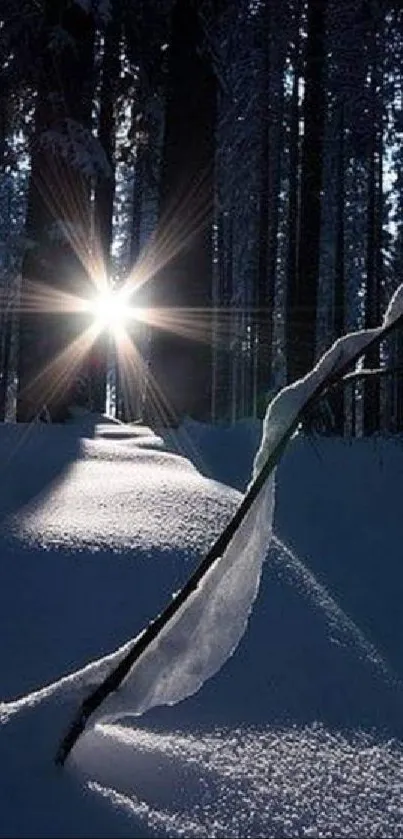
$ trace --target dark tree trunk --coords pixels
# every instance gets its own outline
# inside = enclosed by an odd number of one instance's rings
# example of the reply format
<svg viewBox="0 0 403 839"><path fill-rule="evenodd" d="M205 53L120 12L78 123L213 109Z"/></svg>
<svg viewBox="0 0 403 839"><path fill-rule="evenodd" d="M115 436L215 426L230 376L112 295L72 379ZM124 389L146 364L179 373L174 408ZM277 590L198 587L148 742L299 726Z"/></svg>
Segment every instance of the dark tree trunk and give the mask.
<svg viewBox="0 0 403 839"><path fill-rule="evenodd" d="M5 164L6 157L7 139L7 107L6 92L3 88L0 93L0 172L3 172ZM0 82L1 85L1 79Z"/></svg>
<svg viewBox="0 0 403 839"><path fill-rule="evenodd" d="M367 271L366 288L366 305L365 324L366 328L378 326L380 322L380 300L382 257L382 143L382 104L379 90L380 72L377 37L374 29L373 40L373 52L370 89L371 139L368 184L367 247L366 267ZM380 427L380 386L378 377L372 376L364 383L363 418L364 435L376 434ZM368 368L378 368L380 363L379 346L367 353L364 365Z"/></svg>
<svg viewBox="0 0 403 839"><path fill-rule="evenodd" d="M321 220L321 198L323 167L323 155L325 112L325 22L326 4L325 0L308 0L305 72L305 89L303 110L304 118L304 133L302 149L300 217L298 239L298 258L296 282L288 290L289 322L288 373L290 381L298 378L310 370L315 360L316 340L316 326Z"/></svg>
<svg viewBox="0 0 403 839"><path fill-rule="evenodd" d="M140 248L141 244L140 240L141 230L142 212L144 188L145 168L145 162L144 160L145 152L143 144L140 141L137 146L135 167L133 188L132 211L131 237L130 242L130 263L134 266L138 259L140 254Z"/></svg>
<svg viewBox="0 0 403 839"><path fill-rule="evenodd" d="M94 196L95 253L100 262L98 274L100 280L108 287L112 277L111 248L112 244L112 230L115 184L115 104L119 79L120 63L119 50L121 27L119 0L115 0L112 6L110 20L106 28L105 34L100 97L100 107L98 133L98 138L104 152L109 168L109 172L100 173L97 179ZM91 406L94 410L104 412L106 397L107 335L102 333L97 340L90 354L89 367Z"/></svg>
<svg viewBox="0 0 403 839"><path fill-rule="evenodd" d="M399 182L400 194L399 194L397 215L400 220L398 233L395 245L396 250L395 261L395 269L398 282L403 282L403 166ZM393 387L395 407L394 411L395 415L395 429L398 433L403 431L403 372L401 372L394 377ZM395 365L403 371L403 328L399 328L396 333L394 347L394 355Z"/></svg>
<svg viewBox="0 0 403 839"><path fill-rule="evenodd" d="M337 188L336 229L335 284L334 289L334 329L335 337L342 337L345 332L345 228L344 220L345 206L345 132L344 103L340 101L340 119L338 130ZM332 407L334 418L334 431L340 435L344 435L345 413L345 389L341 387L336 389L332 399Z"/></svg>
<svg viewBox="0 0 403 839"><path fill-rule="evenodd" d="M270 203L271 189L270 178L271 174L270 159L271 151L269 143L270 125L270 7L267 1L262 8L262 18L260 27L262 58L262 72L260 104L261 115L260 184L259 209L258 262L257 294L256 345L253 352L257 352L257 403L265 410L263 395L269 390L271 382L272 354L272 325L274 298L274 276L269 274L269 253L271 228Z"/></svg>
<svg viewBox="0 0 403 839"><path fill-rule="evenodd" d="M117 374L118 418L125 422L129 422L138 418L141 414L142 407L141 402L144 383L144 366L141 358L139 346L139 339L140 323L127 324L125 328L139 352L139 363L128 371L124 370L124 365L118 364ZM132 269L140 257L141 243L141 230L145 172L145 149L141 142L137 145L132 198L132 210L130 244L130 265ZM137 289L136 301L140 306L143 298L147 306L147 284L142 288ZM134 332L130 336L130 327Z"/></svg>
<svg viewBox="0 0 403 839"><path fill-rule="evenodd" d="M4 420L5 416L8 373L9 348L8 343L11 338L11 332L9 329L10 320L8 310L8 300L7 289L3 282L3 288L0 287L0 421ZM6 101L2 91L0 94L0 173L3 173L5 164L7 128L6 107Z"/></svg>
<svg viewBox="0 0 403 839"><path fill-rule="evenodd" d="M295 39L293 53L293 80L291 100L290 122L289 161L288 192L287 248L286 263L287 304L286 333L287 365L287 382L291 381L293 367L290 355L293 345L293 335L294 325L291 319L292 311L291 304L293 300L297 283L298 230L299 192L300 183L299 178L299 154L300 144L299 129L300 117L299 100L300 58L301 41L300 32L300 10L301 4L297 3L295 27Z"/></svg>
<svg viewBox="0 0 403 839"><path fill-rule="evenodd" d="M395 384L396 403L395 412L395 430L401 433L403 430L403 372L396 375ZM395 340L395 349L396 365L403 369L403 330L401 327L397 332Z"/></svg>
<svg viewBox="0 0 403 839"><path fill-rule="evenodd" d="M194 326L189 329L189 339L161 326L152 333L149 378L144 418L151 424L176 425L185 414L201 419L209 419L211 409L211 347L208 334L199 342L197 309L210 310L212 285L212 244L211 229L214 187L213 170L215 142L216 82L208 60L202 49L202 35L196 2L176 0L172 14L172 31L170 47L169 88L167 99L160 196L160 219L157 251L161 253L163 264L152 283L152 305L166 308L175 317L175 308L193 309Z"/></svg>
<svg viewBox="0 0 403 839"><path fill-rule="evenodd" d="M221 212L217 215L217 251L216 302L217 308L214 337L213 335L215 357L212 400L213 404L213 421L229 418L231 413L231 374L232 369L231 348L230 309L232 290L232 266L233 260L232 245L232 220L229 215Z"/></svg>
<svg viewBox="0 0 403 839"><path fill-rule="evenodd" d="M5 313L2 322L4 333L1 337L1 351L0 388L0 421L4 421L6 417L7 401L7 389L9 380L12 338L13 330L13 323L12 312L8 309Z"/></svg>
<svg viewBox="0 0 403 839"><path fill-rule="evenodd" d="M275 72L273 68L273 116L270 129L269 146L272 150L270 157L270 183L271 187L270 202L270 224L268 270L270 289L272 289L274 308L274 294L276 285L280 213L281 163L285 138L284 113L284 84L285 62L286 53L283 45L278 52Z"/></svg>
<svg viewBox="0 0 403 839"><path fill-rule="evenodd" d="M85 325L74 312L61 311L26 313L33 294L41 293L38 284L55 298L63 292L85 296L89 293L88 270L89 261L90 207L89 185L86 177L74 163L74 144L79 138L81 129L90 127L92 96L93 62L93 18L80 5L63 0L45 0L42 38L42 62L37 101L26 226L26 232L30 245L25 255L22 271L22 311L20 322L18 420L31 421L46 404L52 420L63 420L67 415L77 375L85 352L67 358L64 350L79 336ZM65 37L59 40L54 34L64 29Z"/></svg>
<svg viewBox="0 0 403 839"><path fill-rule="evenodd" d="M233 316L229 314L227 323L228 337L225 369L223 383L227 386L222 395L223 399L224 416L228 419L232 416L234 396L236 389L236 361L237 355L233 348L234 336L234 331L232 327ZM228 308L228 312L230 312L234 283L234 220L230 212L226 219L226 233L223 238L226 244L225 250L223 253L223 267L224 299Z"/></svg>

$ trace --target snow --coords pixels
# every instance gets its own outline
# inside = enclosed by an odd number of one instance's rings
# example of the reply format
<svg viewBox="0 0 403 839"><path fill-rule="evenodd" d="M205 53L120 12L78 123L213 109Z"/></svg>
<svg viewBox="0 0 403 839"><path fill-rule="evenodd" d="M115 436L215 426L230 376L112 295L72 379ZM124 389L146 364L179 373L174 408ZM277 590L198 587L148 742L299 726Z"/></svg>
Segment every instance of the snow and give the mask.
<svg viewBox="0 0 403 839"><path fill-rule="evenodd" d="M403 315L403 283L397 289L391 299L386 311L383 322L379 327L350 333L336 340L329 349L318 361L311 371L302 378L281 390L268 406L264 420L262 440L254 462L253 479L257 476L265 462L275 449L287 427L296 419L301 408L328 376L343 368L351 359L355 358L371 339L376 337L382 329L389 326Z"/></svg>
<svg viewBox="0 0 403 839"><path fill-rule="evenodd" d="M127 426L84 413L68 425L0 426L0 634L4 642L0 681L0 837L154 837L401 836L403 831L401 788L403 782L401 498L403 451L399 438L355 441L292 439L277 470L274 512L274 477L265 484L235 537L183 608L89 721L62 771L53 764L56 750L81 702L130 648L134 639L176 593L240 504L259 439L259 425L245 422L227 430L187 421L178 432L158 437L140 425ZM381 328L338 340L310 374L278 395L269 407L254 468L255 475L289 423L326 374L351 358ZM399 290L385 316L386 325L400 316L403 296Z"/></svg>
<svg viewBox="0 0 403 839"><path fill-rule="evenodd" d="M157 705L174 704L198 691L205 681L215 674L233 653L244 633L250 613L258 591L262 567L270 543L274 505L274 483L270 479L221 558L217 560L185 604L157 639L152 643L116 693L112 694L102 705L95 718L112 719L141 713Z"/></svg>
<svg viewBox="0 0 403 839"><path fill-rule="evenodd" d="M401 317L403 313L403 282L395 291L388 305L384 318L383 322L385 326L390 324L394 322L397 318Z"/></svg>

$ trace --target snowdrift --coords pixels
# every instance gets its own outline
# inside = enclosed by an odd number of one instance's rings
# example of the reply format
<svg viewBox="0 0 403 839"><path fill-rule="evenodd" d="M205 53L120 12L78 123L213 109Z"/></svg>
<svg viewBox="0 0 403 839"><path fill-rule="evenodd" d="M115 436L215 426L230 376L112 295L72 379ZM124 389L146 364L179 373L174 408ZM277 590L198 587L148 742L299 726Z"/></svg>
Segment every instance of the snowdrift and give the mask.
<svg viewBox="0 0 403 839"><path fill-rule="evenodd" d="M250 836L318 834L399 836L402 826L400 795L395 794L403 779L402 730L401 645L388 643L389 601L379 604L374 623L370 613L379 593L371 589L372 569L388 557L388 596L401 587L400 515L397 493L403 471L403 450L393 441L359 443L294 441L278 472L276 530L280 540L271 547L257 602L244 640L224 668L193 697L175 707L150 710L140 721L125 719L124 725L98 721L78 742L65 773L52 766L56 746L79 701L110 664L106 656L139 630L178 586L239 503L239 492L199 474L190 463L144 429L94 426L36 427L31 431L5 427L0 434L3 465L1 547L1 627L4 643L1 716L0 836ZM355 493L365 474L366 492ZM354 573L361 583L352 592Z"/></svg>

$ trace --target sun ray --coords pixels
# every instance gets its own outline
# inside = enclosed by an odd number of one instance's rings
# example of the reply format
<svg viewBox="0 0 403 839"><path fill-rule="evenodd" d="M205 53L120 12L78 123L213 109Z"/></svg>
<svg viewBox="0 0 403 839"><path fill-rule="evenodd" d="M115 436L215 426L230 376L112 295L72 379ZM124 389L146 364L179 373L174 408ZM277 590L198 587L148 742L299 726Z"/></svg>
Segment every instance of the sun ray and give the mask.
<svg viewBox="0 0 403 839"><path fill-rule="evenodd" d="M248 316L252 322L257 310L247 307L235 309L212 307L163 307L152 306L143 308L138 308L135 315L136 319L140 320L155 328L163 330L190 340L206 343L218 347L224 347L230 336L234 338L243 337L243 331L234 322L235 315Z"/></svg>
<svg viewBox="0 0 403 839"><path fill-rule="evenodd" d="M182 251L186 250L194 238L206 228L212 219L212 205L209 191L206 187L209 175L206 170L199 177L194 179L192 186L184 193L179 193L163 215L155 232L149 239L132 269L125 283L126 292L128 297L158 274Z"/></svg>
<svg viewBox="0 0 403 839"><path fill-rule="evenodd" d="M135 375L148 376L148 400L152 401L161 418L172 415L169 405L165 404L162 392L146 367L136 347L136 338L130 339L127 332L133 333L135 322L177 335L185 339L225 348L230 335L234 337L234 308L194 307L159 305L170 290L169 266L212 221L212 207L209 186L210 172L206 171L194 179L190 189L177 193L126 279L118 288L114 287L108 274L96 222L89 231L88 199L67 167L56 158L46 166L37 188L41 190L43 199L90 281L86 287L80 287L73 277L70 290L24 278L20 311L26 314L44 312L82 316L82 335L47 365L35 379L35 387L42 383L44 391L47 376L54 382L53 389L63 387L68 377L68 367L73 356L75 374L101 331L110 333L115 343L115 353L124 399L131 399L131 379ZM151 286L145 293L141 290L149 282ZM164 283L164 268L167 268L167 284ZM151 282L158 274L158 284ZM55 383L59 376L60 386Z"/></svg>
<svg viewBox="0 0 403 839"><path fill-rule="evenodd" d="M160 417L162 424L172 414L172 410L169 405L138 349L126 333L117 346L118 363L119 367L122 372L122 387L125 389L124 398L128 404L130 397L130 392L132 389L133 381L139 382L139 379L146 380L147 394L147 399L154 409L156 416Z"/></svg>
<svg viewBox="0 0 403 839"><path fill-rule="evenodd" d="M24 288L19 307L20 313L78 313L86 311L86 301L74 294L51 285L36 281L26 279L24 282Z"/></svg>
<svg viewBox="0 0 403 839"><path fill-rule="evenodd" d="M47 404L58 399L62 394L74 381L76 375L94 343L99 335L99 331L94 322L42 368L34 378L23 388L22 393L24 399L33 399L38 411Z"/></svg>
<svg viewBox="0 0 403 839"><path fill-rule="evenodd" d="M161 418L161 426L165 427L167 417L172 416L173 412L155 380L137 347L126 332L117 346L118 361L124 406L128 416L133 416L133 392L136 386L142 390L147 381L147 396L155 416ZM170 436L177 450L186 453L190 452L195 462L201 466L205 475L211 476L211 471L203 459L199 450L195 445L190 435L182 424L180 433L172 426L169 431Z"/></svg>

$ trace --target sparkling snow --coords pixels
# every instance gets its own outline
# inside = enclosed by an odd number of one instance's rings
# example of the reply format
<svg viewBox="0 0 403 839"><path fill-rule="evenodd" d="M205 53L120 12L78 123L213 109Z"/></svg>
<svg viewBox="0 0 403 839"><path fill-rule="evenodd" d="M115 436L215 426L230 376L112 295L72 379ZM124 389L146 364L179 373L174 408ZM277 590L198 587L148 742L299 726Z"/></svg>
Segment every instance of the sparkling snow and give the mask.
<svg viewBox="0 0 403 839"><path fill-rule="evenodd" d="M56 747L83 696L116 657L115 650L135 636L180 585L238 505L242 496L225 481L244 487L258 440L258 428L243 423L228 431L187 423L176 440L158 438L142 427L124 427L91 418L66 427L0 428L1 484L0 630L3 640L0 715L0 837L175 837L402 836L403 830L401 791L403 780L401 573L401 483L403 479L403 449L398 441L293 441L278 470L275 537L246 634L227 664L194 695L173 707L156 708L139 717L91 723L62 772L52 765Z"/></svg>

